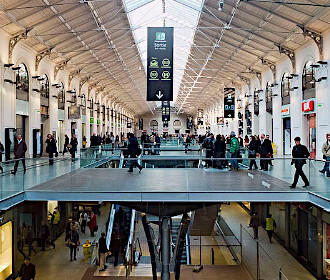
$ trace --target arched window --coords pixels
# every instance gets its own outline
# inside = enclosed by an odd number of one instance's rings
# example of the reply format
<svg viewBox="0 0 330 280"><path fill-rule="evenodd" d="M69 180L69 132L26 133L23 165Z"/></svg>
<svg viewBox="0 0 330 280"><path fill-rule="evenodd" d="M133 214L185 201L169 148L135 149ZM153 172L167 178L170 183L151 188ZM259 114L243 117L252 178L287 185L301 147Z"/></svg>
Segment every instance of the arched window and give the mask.
<svg viewBox="0 0 330 280"><path fill-rule="evenodd" d="M266 110L267 112L272 114L272 107L273 93L273 89L270 84L269 81L266 86L266 90L265 94L266 100Z"/></svg>
<svg viewBox="0 0 330 280"><path fill-rule="evenodd" d="M65 95L64 86L62 82L60 84L56 86L58 93L57 92L58 102L58 109L64 110L65 106Z"/></svg>
<svg viewBox="0 0 330 280"><path fill-rule="evenodd" d="M180 120L176 120L173 122L173 126L176 127L181 127L182 125Z"/></svg>
<svg viewBox="0 0 330 280"><path fill-rule="evenodd" d="M254 114L258 116L259 114L259 90L255 89L254 92Z"/></svg>
<svg viewBox="0 0 330 280"><path fill-rule="evenodd" d="M156 120L152 120L150 124L151 128L155 129L158 128L158 122Z"/></svg>
<svg viewBox="0 0 330 280"><path fill-rule="evenodd" d="M20 64L18 65L19 69L17 70L16 77L16 99L27 101L29 100L29 78L27 69L25 65L26 64Z"/></svg>
<svg viewBox="0 0 330 280"><path fill-rule="evenodd" d="M316 68L312 67L313 63L314 62L310 61L306 63L303 70L302 83L303 97L304 101L306 99L315 98L316 94L315 87L315 69Z"/></svg>
<svg viewBox="0 0 330 280"><path fill-rule="evenodd" d="M41 87L40 88L40 92L41 96L42 96L48 99L49 97L49 80L47 75L45 74L40 78L42 78L40 83Z"/></svg>
<svg viewBox="0 0 330 280"><path fill-rule="evenodd" d="M281 85L281 91L282 101L282 105L290 104L290 92L291 82L290 75L287 73L285 73L282 78Z"/></svg>

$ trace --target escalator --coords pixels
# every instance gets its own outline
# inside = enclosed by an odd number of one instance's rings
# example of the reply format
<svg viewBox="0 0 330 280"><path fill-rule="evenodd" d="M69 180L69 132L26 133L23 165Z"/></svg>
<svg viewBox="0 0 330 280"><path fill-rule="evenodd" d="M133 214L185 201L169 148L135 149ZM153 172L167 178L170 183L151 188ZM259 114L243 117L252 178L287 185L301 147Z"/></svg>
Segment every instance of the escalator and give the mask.
<svg viewBox="0 0 330 280"><path fill-rule="evenodd" d="M177 243L177 237L181 222L181 218L172 218L172 227L171 231L172 239L172 247L174 250L174 247ZM187 254L189 255L189 247L186 246L187 238L185 238L181 259L181 264L189 264L189 260L188 262L189 257L188 258ZM187 250L188 248L188 252Z"/></svg>

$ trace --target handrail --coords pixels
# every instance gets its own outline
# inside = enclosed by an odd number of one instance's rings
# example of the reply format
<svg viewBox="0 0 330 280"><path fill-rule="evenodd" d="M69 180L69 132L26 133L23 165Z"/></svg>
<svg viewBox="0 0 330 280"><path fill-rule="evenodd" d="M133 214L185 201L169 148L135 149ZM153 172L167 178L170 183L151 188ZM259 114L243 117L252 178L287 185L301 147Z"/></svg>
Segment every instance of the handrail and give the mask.
<svg viewBox="0 0 330 280"><path fill-rule="evenodd" d="M114 221L115 214L116 210L115 212L115 206L116 205L112 204L110 214L109 222L108 224L108 228L106 236L106 242L107 248L109 248L110 249L112 233Z"/></svg>
<svg viewBox="0 0 330 280"><path fill-rule="evenodd" d="M131 250L131 245L133 244L134 234L135 226L135 222L136 210L133 209L132 212L131 218L130 231L128 240L126 250L125 258L127 263L130 263L130 257L132 253Z"/></svg>
<svg viewBox="0 0 330 280"><path fill-rule="evenodd" d="M186 251L187 261L187 265L190 265L191 260L190 253L190 239L188 234L187 233L185 237L186 241Z"/></svg>

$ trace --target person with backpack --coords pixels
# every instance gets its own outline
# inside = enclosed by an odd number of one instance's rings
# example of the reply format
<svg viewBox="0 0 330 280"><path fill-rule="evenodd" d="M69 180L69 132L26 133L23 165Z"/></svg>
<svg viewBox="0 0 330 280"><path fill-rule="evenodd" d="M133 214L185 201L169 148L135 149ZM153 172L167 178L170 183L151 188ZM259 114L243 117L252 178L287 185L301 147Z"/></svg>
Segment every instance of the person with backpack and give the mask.
<svg viewBox="0 0 330 280"><path fill-rule="evenodd" d="M329 176L330 178L330 171L329 167L330 163L330 134L329 132L326 136L327 141L323 144L322 148L323 158L325 161L325 162L323 169L319 171L324 174L325 172L328 178Z"/></svg>
<svg viewBox="0 0 330 280"><path fill-rule="evenodd" d="M306 160L309 156L310 154L306 146L305 146L300 143L301 139L300 137L295 137L294 142L295 140L295 145L292 150L292 160L291 165L295 164L296 171L294 177L294 181L290 188L295 188L299 178L299 176L301 176L305 184L303 187L307 187L309 186L309 182L306 176L303 171L303 165L306 164Z"/></svg>
<svg viewBox="0 0 330 280"><path fill-rule="evenodd" d="M230 171L237 170L238 170L238 162L237 158L239 157L239 152L240 148L239 146L239 142L234 131L232 131L230 135L230 152L232 160L229 162L231 162Z"/></svg>
<svg viewBox="0 0 330 280"><path fill-rule="evenodd" d="M139 148L137 139L132 132L128 134L128 139L129 143L127 149L127 153L130 158L134 160L130 160L130 163L128 172L133 172L133 169L135 166L138 167L139 171L139 173L141 173L142 167L137 161L136 159L137 157L141 152L141 150Z"/></svg>

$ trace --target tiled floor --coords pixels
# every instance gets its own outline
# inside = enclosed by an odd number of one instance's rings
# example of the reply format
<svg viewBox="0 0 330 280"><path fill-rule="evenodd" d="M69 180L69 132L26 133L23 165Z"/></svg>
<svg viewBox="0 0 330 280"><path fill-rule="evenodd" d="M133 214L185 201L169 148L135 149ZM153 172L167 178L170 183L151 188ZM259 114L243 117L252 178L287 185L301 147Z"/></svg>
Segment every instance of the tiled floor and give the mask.
<svg viewBox="0 0 330 280"><path fill-rule="evenodd" d="M260 226L259 231L259 241L261 245L265 250L267 254L272 258L272 264L262 266L261 269L269 270L281 267L284 273L288 279L293 280L315 280L316 278L308 271L281 245L273 238L273 243L269 243L267 235L265 231ZM240 223L246 228L250 221L250 217L247 213L241 206L236 203L231 203L231 206L226 205L222 205L221 210L221 214L235 235L239 238L240 234ZM248 258L250 259L255 257L256 253L255 249L252 244L249 247L244 249L248 254ZM251 228L247 228L247 229L253 236L253 232ZM261 260L265 262L268 260Z"/></svg>

